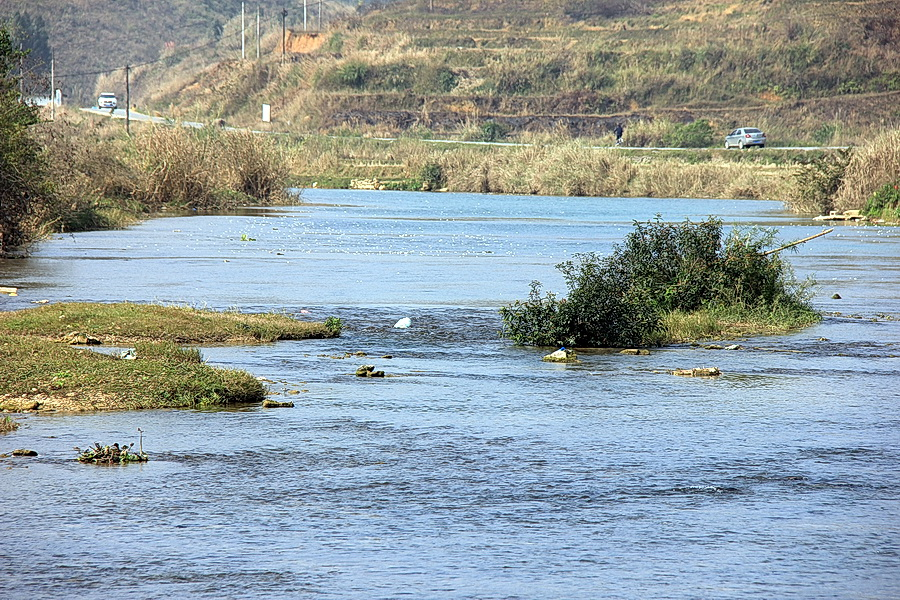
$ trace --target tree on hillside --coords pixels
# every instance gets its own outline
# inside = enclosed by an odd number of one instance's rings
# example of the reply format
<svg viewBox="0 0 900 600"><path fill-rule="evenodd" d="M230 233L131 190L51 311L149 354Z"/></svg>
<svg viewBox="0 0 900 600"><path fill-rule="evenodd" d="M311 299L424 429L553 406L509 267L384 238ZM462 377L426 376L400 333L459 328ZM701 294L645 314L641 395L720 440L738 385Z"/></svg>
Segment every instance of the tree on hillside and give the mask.
<svg viewBox="0 0 900 600"><path fill-rule="evenodd" d="M52 53L45 19L40 15L32 17L28 12L16 14L12 19L11 26L14 46L19 47L28 52L28 60L35 65L44 65L49 68Z"/></svg>
<svg viewBox="0 0 900 600"><path fill-rule="evenodd" d="M39 122L38 109L24 103L19 94L19 62L27 53L16 48L9 28L0 28L0 254L29 240L30 236L27 226L29 216L42 197L48 193L48 187L44 176L45 164L41 147L35 142L29 127Z"/></svg>

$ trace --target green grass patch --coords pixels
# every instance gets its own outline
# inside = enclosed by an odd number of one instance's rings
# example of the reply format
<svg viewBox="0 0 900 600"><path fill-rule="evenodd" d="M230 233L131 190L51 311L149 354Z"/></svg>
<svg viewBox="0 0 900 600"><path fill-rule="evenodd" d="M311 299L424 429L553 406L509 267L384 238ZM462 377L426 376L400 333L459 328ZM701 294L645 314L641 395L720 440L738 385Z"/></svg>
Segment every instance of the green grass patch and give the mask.
<svg viewBox="0 0 900 600"><path fill-rule="evenodd" d="M286 340L333 337L339 333L327 327L324 323L299 321L281 313L249 314L195 309L191 307L125 303L102 304L96 303L58 303L20 311L0 313L0 332L41 337L51 339L60 339L74 331L97 337L103 343L119 344L140 341L167 341L183 344L214 344L259 343Z"/></svg>
<svg viewBox="0 0 900 600"><path fill-rule="evenodd" d="M283 314L248 314L202 310L186 307L131 304L60 303L19 311L0 313L0 364L5 365L0 374L0 410L100 410L215 406L237 403L262 402L266 388L254 377L245 371L215 368L205 364L198 348L182 348L182 344L219 344L254 343L339 336L342 326L340 319L331 316L325 323L299 321ZM128 359L71 346L61 341L72 333L81 333L112 345L134 344L134 358Z"/></svg>
<svg viewBox="0 0 900 600"><path fill-rule="evenodd" d="M7 410L47 409L70 410L102 410L217 406L235 403L261 402L265 396L265 388L255 377L244 371L215 368L203 363L199 351L180 348L172 342L144 343L136 345L136 360L127 360L31 336L1 333L0 338L0 360L5 365L0 378L0 408Z"/></svg>
<svg viewBox="0 0 900 600"><path fill-rule="evenodd" d="M659 345L707 340L723 340L754 336L783 334L798 330L821 321L821 316L808 307L796 306L788 306L772 309L761 307L753 308L737 305L732 306L708 307L693 311L672 311L662 316L662 329L652 343Z"/></svg>

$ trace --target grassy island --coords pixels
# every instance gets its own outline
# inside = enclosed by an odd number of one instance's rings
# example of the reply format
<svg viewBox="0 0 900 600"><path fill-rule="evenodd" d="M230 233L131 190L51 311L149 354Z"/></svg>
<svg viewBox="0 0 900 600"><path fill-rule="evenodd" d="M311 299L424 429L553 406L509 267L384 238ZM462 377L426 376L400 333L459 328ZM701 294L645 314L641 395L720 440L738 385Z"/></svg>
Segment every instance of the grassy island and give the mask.
<svg viewBox="0 0 900 600"><path fill-rule="evenodd" d="M0 313L0 361L4 366L0 376L0 409L13 411L32 410L104 410L209 406L263 401L266 388L254 377L245 371L215 368L204 363L199 350L181 345L266 343L278 340L334 337L340 333L340 322L332 318L326 323L300 321L281 314L247 314L201 310L185 307L132 304L59 303L26 310ZM133 351L123 355L95 352L79 346L91 344L133 347Z"/></svg>

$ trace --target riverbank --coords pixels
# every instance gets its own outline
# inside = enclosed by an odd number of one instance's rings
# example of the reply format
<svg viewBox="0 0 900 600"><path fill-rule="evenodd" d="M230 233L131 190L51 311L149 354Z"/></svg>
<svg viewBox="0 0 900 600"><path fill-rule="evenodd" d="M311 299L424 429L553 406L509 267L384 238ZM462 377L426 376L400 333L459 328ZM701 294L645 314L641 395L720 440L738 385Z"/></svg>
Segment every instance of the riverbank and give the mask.
<svg viewBox="0 0 900 600"><path fill-rule="evenodd" d="M666 149L610 147L609 140L542 134L525 134L508 144L477 144L410 137L389 140L359 136L291 135L272 136L212 128L192 130L136 122L132 136L124 135L118 123L82 114L63 113L56 122L40 124L34 143L47 149L46 190L32 200L32 205L10 217L14 227L4 238L24 245L54 232L121 228L165 210L224 211L247 205L295 204L300 195L284 193L285 188L351 188L361 180L371 188L552 196L749 199L776 200L798 213L820 216L834 210L860 210L875 218L888 218L895 213L897 200L890 193L896 184L898 130L887 131L858 149L796 149L726 150L718 148ZM12 252L16 245L7 243L0 251Z"/></svg>
<svg viewBox="0 0 900 600"><path fill-rule="evenodd" d="M0 377L0 410L17 412L40 410L72 411L196 407L261 402L266 396L265 386L246 371L215 368L206 364L199 350L181 346L262 343L275 341L334 337L340 334L340 323L334 319L323 323L298 321L286 315L207 311L184 307L133 304L59 303L32 309L0 313L0 360L5 365ZM94 351L87 346L120 348L127 345L131 347L109 352Z"/></svg>

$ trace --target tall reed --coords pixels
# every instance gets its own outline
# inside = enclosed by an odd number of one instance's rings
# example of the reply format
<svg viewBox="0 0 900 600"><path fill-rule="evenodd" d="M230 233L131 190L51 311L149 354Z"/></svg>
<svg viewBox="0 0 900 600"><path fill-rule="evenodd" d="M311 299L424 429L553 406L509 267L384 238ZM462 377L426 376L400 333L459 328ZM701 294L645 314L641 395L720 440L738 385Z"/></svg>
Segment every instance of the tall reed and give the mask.
<svg viewBox="0 0 900 600"><path fill-rule="evenodd" d="M875 137L872 141L856 149L844 171L841 185L834 199L835 210L861 209L876 190L885 185L900 180L900 129L893 129Z"/></svg>

